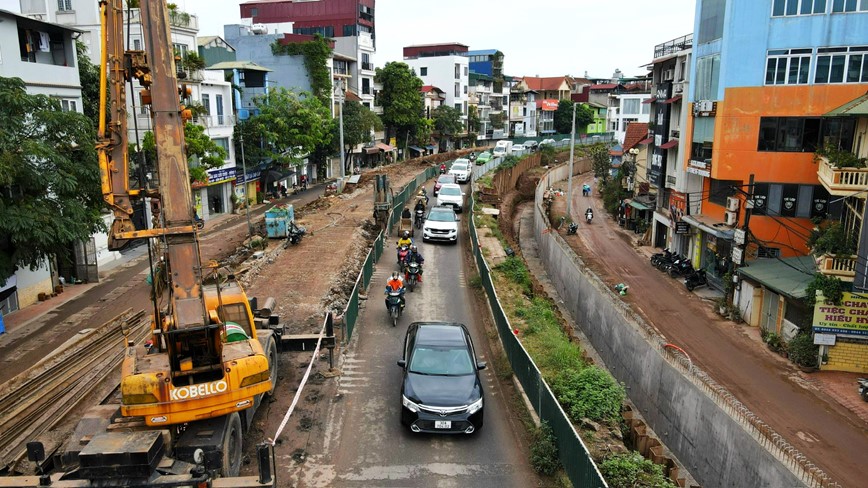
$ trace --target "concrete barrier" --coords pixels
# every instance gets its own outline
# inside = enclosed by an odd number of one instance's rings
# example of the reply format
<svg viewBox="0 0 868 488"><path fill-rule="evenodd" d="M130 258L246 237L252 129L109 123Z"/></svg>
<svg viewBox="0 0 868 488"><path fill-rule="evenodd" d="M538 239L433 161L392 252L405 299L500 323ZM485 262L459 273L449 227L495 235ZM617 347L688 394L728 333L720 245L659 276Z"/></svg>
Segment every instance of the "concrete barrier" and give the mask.
<svg viewBox="0 0 868 488"><path fill-rule="evenodd" d="M552 282L582 331L602 358L611 374L626 386L630 400L636 405L650 426L702 486L724 486L753 487L832 486L825 474L819 471L723 388L677 353L667 350L662 339L638 316L597 276L586 267L559 234L547 231L550 225L543 211L542 200L544 190L567 177L568 167L562 166L549 171L542 179L536 190L534 210L534 228L541 259Z"/></svg>

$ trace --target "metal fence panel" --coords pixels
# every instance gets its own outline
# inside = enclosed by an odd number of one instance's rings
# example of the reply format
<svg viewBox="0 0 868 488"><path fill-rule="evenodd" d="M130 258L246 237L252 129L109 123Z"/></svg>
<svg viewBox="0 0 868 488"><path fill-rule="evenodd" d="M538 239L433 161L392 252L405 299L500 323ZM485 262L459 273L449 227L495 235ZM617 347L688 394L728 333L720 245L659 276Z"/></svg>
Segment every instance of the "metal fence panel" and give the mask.
<svg viewBox="0 0 868 488"><path fill-rule="evenodd" d="M359 292L358 288L360 284L358 280L348 301L347 307L344 313L344 317L346 330L346 340L347 344L351 340L354 327L358 317L359 305L359 300L358 296Z"/></svg>

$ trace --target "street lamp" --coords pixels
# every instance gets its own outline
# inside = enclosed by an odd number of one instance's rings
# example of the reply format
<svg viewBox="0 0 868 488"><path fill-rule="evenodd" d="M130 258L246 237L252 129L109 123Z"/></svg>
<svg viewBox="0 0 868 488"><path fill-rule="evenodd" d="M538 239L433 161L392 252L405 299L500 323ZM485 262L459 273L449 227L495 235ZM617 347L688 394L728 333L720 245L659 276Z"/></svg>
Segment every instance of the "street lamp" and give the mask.
<svg viewBox="0 0 868 488"><path fill-rule="evenodd" d="M340 176L343 180L345 176L344 133L342 108L344 100L344 93L342 85L342 81L339 80L335 87L335 95L339 105L339 142L340 146L339 150L340 154Z"/></svg>
<svg viewBox="0 0 868 488"><path fill-rule="evenodd" d="M241 148L242 170L243 185L245 204L245 209L248 231L248 237L253 234L249 211L250 201L248 190L249 186L247 180L246 162L245 157L243 135L243 130L239 130L240 144Z"/></svg>
<svg viewBox="0 0 868 488"><path fill-rule="evenodd" d="M572 190L573 164L574 158L575 134L575 121L576 103L573 104L571 136L570 149L569 170L567 200L567 216L570 220L572 217L571 211L572 203L572 196L571 198Z"/></svg>
<svg viewBox="0 0 868 488"><path fill-rule="evenodd" d="M640 150L634 147L629 150L628 153L630 157L629 159L631 164L625 168L625 172L627 177L627 190L631 192L633 191L634 183L633 175L635 174L636 170L636 160Z"/></svg>

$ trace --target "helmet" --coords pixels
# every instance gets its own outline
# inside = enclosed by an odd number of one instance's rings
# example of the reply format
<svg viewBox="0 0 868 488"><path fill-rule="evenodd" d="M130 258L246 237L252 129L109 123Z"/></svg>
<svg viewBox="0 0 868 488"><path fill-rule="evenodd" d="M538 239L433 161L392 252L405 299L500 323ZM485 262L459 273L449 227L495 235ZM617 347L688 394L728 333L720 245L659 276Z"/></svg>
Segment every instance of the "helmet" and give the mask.
<svg viewBox="0 0 868 488"><path fill-rule="evenodd" d="M398 279L398 273L395 271L393 271L391 275L391 279Z"/></svg>
<svg viewBox="0 0 868 488"><path fill-rule="evenodd" d="M417 247L416 245L412 245L410 248L413 253L417 252Z"/></svg>
<svg viewBox="0 0 868 488"><path fill-rule="evenodd" d="M405 231L407 230L403 231L403 237L405 238L409 238L409 231Z"/></svg>

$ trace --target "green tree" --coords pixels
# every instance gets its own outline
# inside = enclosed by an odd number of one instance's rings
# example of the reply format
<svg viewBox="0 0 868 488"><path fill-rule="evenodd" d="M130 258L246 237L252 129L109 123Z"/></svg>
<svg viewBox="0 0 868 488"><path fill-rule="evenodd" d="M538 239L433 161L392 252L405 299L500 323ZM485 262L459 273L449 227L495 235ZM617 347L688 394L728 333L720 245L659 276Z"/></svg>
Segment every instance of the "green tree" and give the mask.
<svg viewBox="0 0 868 488"><path fill-rule="evenodd" d="M84 43L80 41L76 41L77 60L78 62L84 113L88 118L92 120L94 128L98 127L99 121L100 99L100 71L98 66L91 62L87 52L88 49Z"/></svg>
<svg viewBox="0 0 868 488"><path fill-rule="evenodd" d="M481 126L481 122L477 106L471 105L468 109L468 131L475 133L479 133Z"/></svg>
<svg viewBox="0 0 868 488"><path fill-rule="evenodd" d="M432 119L420 118L415 128L414 129L412 139L415 145L426 146L430 144L434 129L434 122Z"/></svg>
<svg viewBox="0 0 868 488"><path fill-rule="evenodd" d="M379 116L369 109L357 101L350 101L343 104L344 145L345 159L348 166L345 170L350 171L350 155L354 147L371 141L373 137L372 132L383 130L383 123Z"/></svg>
<svg viewBox="0 0 868 488"><path fill-rule="evenodd" d="M563 134L569 134L572 130L572 124L573 102L566 100L560 100L556 111L554 115L554 127L557 132ZM577 134L586 132L588 125L594 122L594 113L590 108L582 104L576 104L576 122L575 126Z"/></svg>
<svg viewBox="0 0 868 488"><path fill-rule="evenodd" d="M301 164L303 157L313 152L320 146L326 145L332 136L333 124L330 110L317 98L305 92L298 94L281 87L269 90L268 95L255 98L254 103L259 112L244 123L245 155L273 161L277 165L284 166ZM258 146L259 150L252 149Z"/></svg>
<svg viewBox="0 0 868 488"><path fill-rule="evenodd" d="M400 62L391 62L376 70L375 81L383 86L378 95L378 100L383 109L382 120L388 130L387 139L394 133L398 141L406 142L410 134L419 126L419 121L422 117L424 105L420 92L423 85L422 81L406 63ZM404 153L406 155L406 144L405 142Z"/></svg>
<svg viewBox="0 0 868 488"><path fill-rule="evenodd" d="M189 173L191 181L207 182L207 170L219 168L224 165L228 155L223 147L216 144L205 131L204 127L187 122L184 127L185 146ZM156 144L154 135L152 131L147 131L142 140L142 150L147 158L150 166L155 166L156 156Z"/></svg>
<svg viewBox="0 0 868 488"><path fill-rule="evenodd" d="M432 119L434 123L434 128L441 138L445 138L449 143L458 134L463 133L463 124L461 118L461 111L453 107L441 105L432 112Z"/></svg>
<svg viewBox="0 0 868 488"><path fill-rule="evenodd" d="M60 102L45 95L29 95L21 78L0 78L0 285L4 284L17 268L37 268L46 259L89 237L103 226L100 210L104 207L100 192L100 175L95 147L96 133L90 119L81 113L61 110Z"/></svg>
<svg viewBox="0 0 868 488"><path fill-rule="evenodd" d="M608 145L601 143L580 147L579 152L582 156L590 158L595 177L599 179L601 184L605 184L610 179L612 166Z"/></svg>

